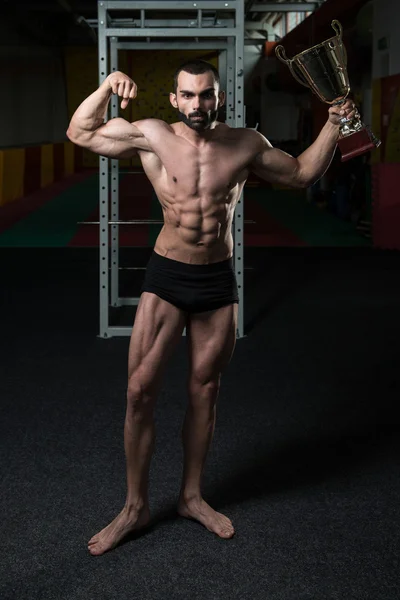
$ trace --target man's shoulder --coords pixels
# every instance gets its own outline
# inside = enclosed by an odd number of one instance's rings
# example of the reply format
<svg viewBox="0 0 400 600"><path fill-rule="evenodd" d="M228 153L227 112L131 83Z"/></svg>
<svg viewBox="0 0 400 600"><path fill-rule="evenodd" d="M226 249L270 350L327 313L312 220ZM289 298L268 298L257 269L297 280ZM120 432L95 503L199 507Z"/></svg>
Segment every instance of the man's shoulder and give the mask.
<svg viewBox="0 0 400 600"><path fill-rule="evenodd" d="M247 128L244 127L240 128L230 128L229 135L234 142L244 144L248 144L254 147L260 151L262 150L266 143L266 138L259 132L253 128Z"/></svg>
<svg viewBox="0 0 400 600"><path fill-rule="evenodd" d="M240 136L246 137L248 138L259 139L261 134L255 129L253 128L241 127L239 127L232 130L237 132Z"/></svg>

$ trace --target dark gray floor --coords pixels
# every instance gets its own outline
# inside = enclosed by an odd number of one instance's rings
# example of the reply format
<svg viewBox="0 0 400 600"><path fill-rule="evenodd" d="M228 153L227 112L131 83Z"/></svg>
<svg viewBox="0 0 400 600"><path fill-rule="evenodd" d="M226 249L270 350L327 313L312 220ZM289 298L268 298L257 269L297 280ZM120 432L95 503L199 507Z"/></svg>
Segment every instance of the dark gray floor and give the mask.
<svg viewBox="0 0 400 600"><path fill-rule="evenodd" d="M144 535L97 559L87 554L86 541L113 518L124 504L125 484L123 434L128 339L97 339L98 305L97 254L90 250L0 250L2 293L0 407L1 471L0 599L5 600L211 600L215 599L296 600L398 600L400 593L399 560L399 439L400 255L363 249L328 250L310 249L248 249L245 263L257 269L246 271L246 338L238 341L233 360L223 380L215 437L203 487L207 501L232 519L238 533L232 540L222 541L199 525L176 516L174 508L180 481L181 461L180 430L185 408L185 340L181 343L170 364L157 407L157 445L151 471L150 499L155 525Z"/></svg>

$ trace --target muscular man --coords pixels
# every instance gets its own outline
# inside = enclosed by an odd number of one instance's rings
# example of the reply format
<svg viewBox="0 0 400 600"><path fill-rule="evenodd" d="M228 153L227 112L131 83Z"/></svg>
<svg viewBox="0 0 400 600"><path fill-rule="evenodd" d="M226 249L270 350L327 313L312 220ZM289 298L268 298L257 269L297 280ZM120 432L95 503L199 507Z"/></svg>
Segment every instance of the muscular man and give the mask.
<svg viewBox="0 0 400 600"><path fill-rule="evenodd" d="M171 124L152 118L130 123L120 117L103 122L112 93L122 97L121 108L125 108L136 95L137 87L128 76L120 72L111 73L101 86L80 105L73 116L67 134L71 141L100 155L120 159L139 155L144 169L156 192L163 210L164 224L149 262L133 328L129 352L127 402L124 436L127 473L127 494L125 506L115 519L88 542L90 554L99 555L116 546L128 533L146 526L150 519L148 500L148 474L154 443L154 406L166 362L186 326L189 361L188 391L189 401L182 432L184 455L182 483L178 503L179 515L197 520L221 538L230 538L235 534L231 521L208 505L201 496L201 477L215 428L216 404L222 371L228 365L235 346L238 295L232 263L233 245L231 228L235 207L250 171L271 182L305 188L320 178L329 166L335 150L341 117L354 115L354 105L349 100L340 109L330 107L328 120L314 143L297 158L276 149L258 132L246 128L235 129L217 121L218 108L224 104L225 94L220 89L218 73L212 65L198 60L183 64L176 73L170 102L178 111L179 121Z"/></svg>

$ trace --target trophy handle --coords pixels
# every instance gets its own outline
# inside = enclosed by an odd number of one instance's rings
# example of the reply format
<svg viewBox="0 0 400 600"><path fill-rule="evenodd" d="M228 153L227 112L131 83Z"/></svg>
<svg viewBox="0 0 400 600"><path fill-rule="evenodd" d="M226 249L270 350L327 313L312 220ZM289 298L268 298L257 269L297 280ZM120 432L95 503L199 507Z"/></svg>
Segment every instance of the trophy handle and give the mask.
<svg viewBox="0 0 400 600"><path fill-rule="evenodd" d="M338 20L336 20L336 19L332 21L331 25L338 37L342 38L343 30L341 24Z"/></svg>
<svg viewBox="0 0 400 600"><path fill-rule="evenodd" d="M303 79L300 73L296 73L292 64L294 59L288 59L284 48L281 44L275 48L276 57L288 66L294 78L302 85L309 88L309 86L305 79Z"/></svg>
<svg viewBox="0 0 400 600"><path fill-rule="evenodd" d="M341 23L337 20L333 20L331 24L331 25L340 41L340 46L343 56L345 65L347 65L347 54L346 49L343 43L342 35L343 33L343 29Z"/></svg>

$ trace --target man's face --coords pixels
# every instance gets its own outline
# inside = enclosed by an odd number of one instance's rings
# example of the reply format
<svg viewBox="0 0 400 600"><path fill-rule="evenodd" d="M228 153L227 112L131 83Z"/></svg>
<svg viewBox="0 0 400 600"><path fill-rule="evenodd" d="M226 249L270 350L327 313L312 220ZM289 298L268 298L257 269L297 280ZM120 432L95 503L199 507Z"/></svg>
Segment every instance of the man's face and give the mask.
<svg viewBox="0 0 400 600"><path fill-rule="evenodd" d="M178 85L176 94L170 94L170 100L173 106L178 109L180 120L193 130L200 132L210 128L217 119L218 114L217 109L223 104L224 98L224 93L219 91L219 86L215 81L212 72L207 72L203 74L195 75L181 71L178 77Z"/></svg>

